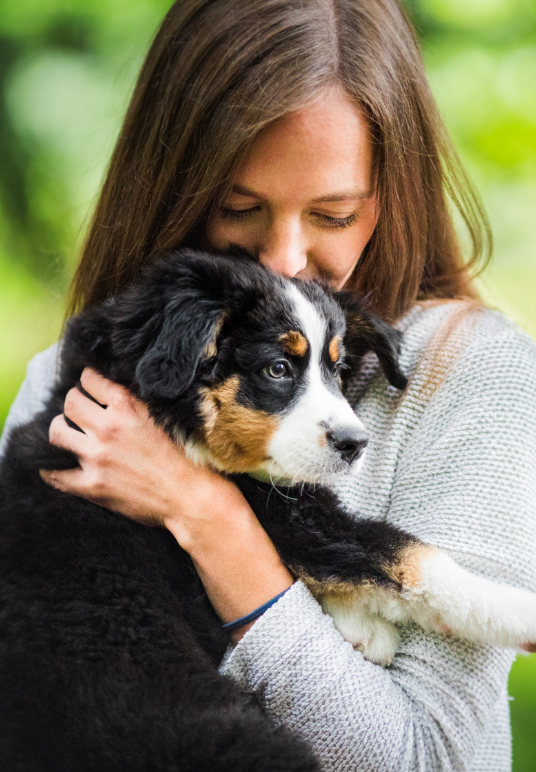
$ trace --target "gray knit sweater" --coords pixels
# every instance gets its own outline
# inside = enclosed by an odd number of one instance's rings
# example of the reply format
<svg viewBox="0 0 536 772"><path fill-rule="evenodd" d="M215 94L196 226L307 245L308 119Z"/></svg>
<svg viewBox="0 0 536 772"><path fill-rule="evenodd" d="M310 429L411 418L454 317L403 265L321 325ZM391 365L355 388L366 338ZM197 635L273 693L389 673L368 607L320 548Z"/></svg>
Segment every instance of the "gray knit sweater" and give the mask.
<svg viewBox="0 0 536 772"><path fill-rule="evenodd" d="M402 368L413 376L404 396L388 385L371 356L349 394L372 438L360 477L338 491L347 505L361 514L400 525L424 541L446 550L468 570L536 592L536 347L531 339L497 312L479 311L437 349L428 343L456 307L452 305L415 309L400 323L405 332ZM422 633L417 627L405 628L394 664L385 670L364 660L340 635L304 586L298 583L276 604L266 612L226 657L220 669L246 691L255 693L269 715L305 737L323 762L325 772L445 772L449 771L508 772L512 763L506 679L515 653ZM9 416L5 430L30 418L41 406L50 389L56 366L56 351L53 347L35 358Z"/></svg>

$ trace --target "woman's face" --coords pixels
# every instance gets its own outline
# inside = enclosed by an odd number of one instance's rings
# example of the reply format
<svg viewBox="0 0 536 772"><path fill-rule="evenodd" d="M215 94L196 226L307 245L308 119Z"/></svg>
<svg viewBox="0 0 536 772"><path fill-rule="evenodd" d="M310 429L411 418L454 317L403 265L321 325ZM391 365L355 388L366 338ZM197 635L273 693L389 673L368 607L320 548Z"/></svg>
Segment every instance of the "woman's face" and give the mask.
<svg viewBox="0 0 536 772"><path fill-rule="evenodd" d="M258 136L236 175L232 191L210 219L207 232L208 241L213 247L223 250L234 244L245 248L269 268L282 274L306 279L326 278L337 288L341 288L350 276L374 229L377 220L376 199L372 174L372 150L367 125L362 115L341 90L334 89L313 105L277 121Z"/></svg>

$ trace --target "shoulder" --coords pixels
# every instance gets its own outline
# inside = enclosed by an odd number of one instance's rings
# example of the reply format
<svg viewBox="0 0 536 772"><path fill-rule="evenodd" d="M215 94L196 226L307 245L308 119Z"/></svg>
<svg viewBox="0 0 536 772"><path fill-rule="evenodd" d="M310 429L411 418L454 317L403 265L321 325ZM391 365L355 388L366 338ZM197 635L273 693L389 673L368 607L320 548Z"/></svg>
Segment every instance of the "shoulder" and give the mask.
<svg viewBox="0 0 536 772"><path fill-rule="evenodd" d="M434 306L417 306L399 322L399 327L404 334L401 352L401 358L409 373L428 371L427 379L442 380L454 374L478 372L482 375L481 367L499 374L509 370L533 371L536 367L536 344L528 334L501 313L485 307L471 307L460 301L452 301Z"/></svg>
<svg viewBox="0 0 536 772"><path fill-rule="evenodd" d="M43 351L36 354L28 364L26 376L26 381L36 386L44 381L48 383L52 384L58 374L58 370L60 361L62 341L59 341Z"/></svg>
<svg viewBox="0 0 536 772"><path fill-rule="evenodd" d="M59 373L62 341L54 344L45 350L36 354L30 361L27 367L26 376L24 381L13 405L12 410L16 407L31 410L33 414L43 407L50 394Z"/></svg>
<svg viewBox="0 0 536 772"><path fill-rule="evenodd" d="M403 333L400 355L400 366L410 381L403 394L388 384L381 372L377 359L371 354L366 356L361 373L348 385L347 396L369 428L376 433L392 432L396 426L407 439L424 419L434 423L441 432L447 414L455 412L462 418L471 408L471 401L482 411L493 404L522 406L536 422L536 344L530 336L501 313L484 307L472 307L460 300L431 305L423 304L413 308L397 325Z"/></svg>
<svg viewBox="0 0 536 772"><path fill-rule="evenodd" d="M479 444L489 443L487 458L494 456L493 445L514 457L524 453L531 464L529 449L536 456L536 345L530 336L502 314L487 308L469 308L453 303L437 307L416 309L402 323L406 328L401 357L410 374L409 388L399 399L396 411L407 416L411 426L407 426L405 449L415 449L412 440L429 444L438 443L445 449L448 440L456 436L466 464L470 461L469 450Z"/></svg>
<svg viewBox="0 0 536 772"><path fill-rule="evenodd" d="M394 409L420 413L429 405L431 399L440 400L451 398L462 382L465 393L504 390L506 395L520 389L534 397L536 388L536 343L527 333L501 313L485 307L471 306L465 302L453 300L434 304L418 304L395 325L404 333L399 356L401 368L409 379L408 387L403 395L387 384L373 353L366 354L360 373L347 385L346 394L350 402L360 410L373 400L375 413L379 409L392 413Z"/></svg>
<svg viewBox="0 0 536 772"><path fill-rule="evenodd" d="M530 420L536 422L536 343L529 335L501 313L484 307L471 307L464 303L454 301L437 306L416 308L398 323L404 334L400 357L402 368L409 376L409 385L398 406L416 417L433 408L444 411L456 409L460 416L477 406L479 410L492 409L502 410L522 408L527 411Z"/></svg>
<svg viewBox="0 0 536 772"><path fill-rule="evenodd" d="M12 429L31 420L35 414L42 410L50 394L57 377L61 354L61 341L34 356L27 368L26 377L10 409L0 441L0 456L3 454L8 437Z"/></svg>

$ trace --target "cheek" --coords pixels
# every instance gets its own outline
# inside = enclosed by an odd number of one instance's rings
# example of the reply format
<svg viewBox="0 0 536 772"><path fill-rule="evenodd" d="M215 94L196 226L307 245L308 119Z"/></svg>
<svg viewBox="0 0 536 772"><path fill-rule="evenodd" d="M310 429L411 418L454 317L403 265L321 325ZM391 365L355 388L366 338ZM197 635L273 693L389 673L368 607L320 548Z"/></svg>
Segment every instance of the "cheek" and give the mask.
<svg viewBox="0 0 536 772"><path fill-rule="evenodd" d="M368 205L361 213L355 225L346 229L324 232L310 251L308 258L308 263L314 274L326 277L331 280L337 289L341 288L350 276L373 233L377 220L375 205Z"/></svg>
<svg viewBox="0 0 536 772"><path fill-rule="evenodd" d="M209 218L206 230L205 237L207 244L216 249L223 249L226 243L228 243L225 232L225 228L222 222L215 215Z"/></svg>
<svg viewBox="0 0 536 772"><path fill-rule="evenodd" d="M326 278L334 285L336 289L340 289L351 274L361 255L371 235L354 232L332 236L323 240L323 243L318 245L316 249L312 249L308 256L308 266L312 274Z"/></svg>
<svg viewBox="0 0 536 772"><path fill-rule="evenodd" d="M248 408L236 401L240 383L236 377L232 377L218 387L204 390L200 409L203 425L204 442L220 468L230 473L241 473L255 471L269 459L269 444L279 425L279 421L275 416Z"/></svg>
<svg viewBox="0 0 536 772"><path fill-rule="evenodd" d="M247 249L253 249L258 240L258 233L247 220L240 222L235 222L223 219L213 215L209 220L206 231L205 238L207 243L211 248L224 251L229 248L229 244L238 244Z"/></svg>

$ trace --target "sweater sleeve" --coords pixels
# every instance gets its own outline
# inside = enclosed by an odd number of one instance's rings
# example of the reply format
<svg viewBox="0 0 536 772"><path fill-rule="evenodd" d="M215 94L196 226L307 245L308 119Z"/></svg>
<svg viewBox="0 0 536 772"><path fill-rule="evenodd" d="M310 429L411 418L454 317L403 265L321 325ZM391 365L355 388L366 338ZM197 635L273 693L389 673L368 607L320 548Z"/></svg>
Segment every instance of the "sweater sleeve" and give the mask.
<svg viewBox="0 0 536 772"><path fill-rule="evenodd" d="M29 421L43 408L53 386L56 376L59 351L59 344L55 344L44 351L37 354L30 362L27 369L26 376L8 414L0 440L0 457L3 456L9 435L12 429Z"/></svg>
<svg viewBox="0 0 536 772"><path fill-rule="evenodd" d="M510 749L507 743L487 761L482 743L502 705L506 707L506 685L514 652L424 633L413 625L404 628L400 647L391 667L384 670L369 663L344 640L304 587L298 584L257 621L223 663L221 670L246 690L256 694L264 707L276 720L302 735L321 759L325 772L417 772L445 772L480 769L507 771L510 767ZM534 344L513 328L503 326L500 332L477 334L423 410L418 395L410 392L392 424L400 436L387 519L427 541L448 550L468 569L493 579L535 590L534 571L536 564L536 394L536 357Z"/></svg>

